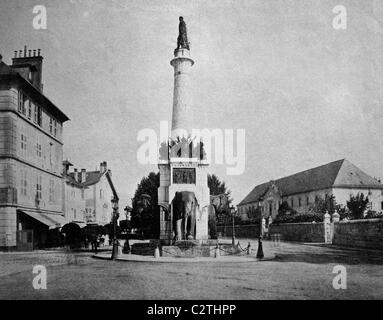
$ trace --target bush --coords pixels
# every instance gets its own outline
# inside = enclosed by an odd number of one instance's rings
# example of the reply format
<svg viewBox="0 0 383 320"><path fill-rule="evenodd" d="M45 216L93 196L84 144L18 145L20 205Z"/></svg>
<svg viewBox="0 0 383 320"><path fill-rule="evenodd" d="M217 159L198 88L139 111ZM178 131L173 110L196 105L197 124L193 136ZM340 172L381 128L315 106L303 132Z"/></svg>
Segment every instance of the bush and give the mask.
<svg viewBox="0 0 383 320"><path fill-rule="evenodd" d="M315 212L303 213L294 212L290 213L284 214L279 214L273 222L273 223L277 224L284 223L292 223L311 222L322 222L324 219L324 215L321 213L313 213Z"/></svg>
<svg viewBox="0 0 383 320"><path fill-rule="evenodd" d="M322 222L324 218L324 214L322 212L318 212L310 211L307 213L299 213L295 210L291 208L287 202L283 202L279 208L277 217L274 219L273 223L277 224L286 223L290 223L313 222Z"/></svg>
<svg viewBox="0 0 383 320"><path fill-rule="evenodd" d="M366 213L366 214L364 218L364 219L368 219L383 218L383 214L382 212L378 212L370 210Z"/></svg>

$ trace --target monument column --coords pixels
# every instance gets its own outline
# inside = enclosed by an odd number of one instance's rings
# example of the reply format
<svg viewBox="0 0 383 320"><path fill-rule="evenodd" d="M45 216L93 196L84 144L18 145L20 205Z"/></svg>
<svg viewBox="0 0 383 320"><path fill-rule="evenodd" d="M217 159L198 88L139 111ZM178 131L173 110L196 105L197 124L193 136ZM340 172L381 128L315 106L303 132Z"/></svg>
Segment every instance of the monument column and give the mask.
<svg viewBox="0 0 383 320"><path fill-rule="evenodd" d="M190 55L190 49L187 37L186 25L181 16L180 18L179 35L177 43L177 48L174 52L174 59L171 60L171 64L174 69L174 89L173 102L172 125L172 132L171 137L174 141L177 137L181 137L191 135L193 122L192 101L192 94L190 84L190 72L191 68L194 64L194 62Z"/></svg>
<svg viewBox="0 0 383 320"><path fill-rule="evenodd" d="M158 191L158 202L161 207L160 222L160 240L164 243L170 243L175 239L182 237L191 237L195 240L200 241L208 241L208 209L210 202L207 174L208 163L201 156L195 155L190 150L193 145L188 141L185 148L184 142L178 142L177 138L189 137L193 139L191 133L194 128L192 93L190 72L194 62L190 55L190 47L187 36L186 24L181 16L179 19L179 35L177 41L177 47L174 51L174 57L171 61L171 65L174 69L174 80L173 105L171 135L172 142L168 144L168 155L160 160L158 165L160 173L160 185ZM193 230L193 223L182 217L183 212L174 210L182 210L172 204L177 193L186 193L193 194L196 202L195 211L191 217L195 223L195 229ZM182 220L183 224L187 223L192 225L186 235L184 231L177 235L178 230L175 227L174 217L177 217L178 221Z"/></svg>

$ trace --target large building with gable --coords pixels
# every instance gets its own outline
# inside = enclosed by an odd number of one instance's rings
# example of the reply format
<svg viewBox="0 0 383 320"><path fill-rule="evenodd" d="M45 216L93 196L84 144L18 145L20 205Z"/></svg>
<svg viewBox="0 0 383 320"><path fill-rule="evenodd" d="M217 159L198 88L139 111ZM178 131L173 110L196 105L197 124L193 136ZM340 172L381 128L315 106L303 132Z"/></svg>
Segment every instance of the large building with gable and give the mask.
<svg viewBox="0 0 383 320"><path fill-rule="evenodd" d="M247 216L253 209L260 208L265 219L271 216L274 220L278 212L279 207L284 200L295 210L302 213L307 212L309 208L315 201L318 196L323 199L328 195L334 195L338 204L346 205L351 195L362 193L369 198L369 209L379 212L383 211L383 186L380 181L370 176L357 167L346 159L342 159L314 168L291 175L277 180L271 181L258 185L237 205L239 215L246 220Z"/></svg>
<svg viewBox="0 0 383 320"><path fill-rule="evenodd" d="M11 66L4 63L0 55L0 248L15 249L26 249L34 243L42 245L59 236L58 230L65 222L63 210L62 183L63 125L69 118L43 93L42 74L43 58L38 50L28 50L25 46L24 50L16 51Z"/></svg>

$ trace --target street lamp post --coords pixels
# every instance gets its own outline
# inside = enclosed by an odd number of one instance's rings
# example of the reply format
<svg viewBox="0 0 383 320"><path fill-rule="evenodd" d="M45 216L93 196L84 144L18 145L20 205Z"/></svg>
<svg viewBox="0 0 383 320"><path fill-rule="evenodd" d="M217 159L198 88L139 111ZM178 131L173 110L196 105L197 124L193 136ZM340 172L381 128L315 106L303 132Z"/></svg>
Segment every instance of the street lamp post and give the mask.
<svg viewBox="0 0 383 320"><path fill-rule="evenodd" d="M260 219L260 232L258 244L258 248L256 257L259 259L263 259L264 258L263 247L262 241L263 231L263 217L262 212L261 210Z"/></svg>
<svg viewBox="0 0 383 320"><path fill-rule="evenodd" d="M118 211L118 201L117 199L113 197L111 201L112 202L113 214L112 218L113 222L113 240L112 255L111 259L113 260L117 258L118 256L118 246L119 246L117 238L117 221L119 216Z"/></svg>
<svg viewBox="0 0 383 320"><path fill-rule="evenodd" d="M131 252L129 240L128 227L128 222L130 225L131 217L131 213L132 209L127 206L124 209L125 212L127 225L126 230L126 241L124 247L124 253L129 253Z"/></svg>
<svg viewBox="0 0 383 320"><path fill-rule="evenodd" d="M232 206L230 209L232 216L232 244L234 247L235 243L235 208Z"/></svg>

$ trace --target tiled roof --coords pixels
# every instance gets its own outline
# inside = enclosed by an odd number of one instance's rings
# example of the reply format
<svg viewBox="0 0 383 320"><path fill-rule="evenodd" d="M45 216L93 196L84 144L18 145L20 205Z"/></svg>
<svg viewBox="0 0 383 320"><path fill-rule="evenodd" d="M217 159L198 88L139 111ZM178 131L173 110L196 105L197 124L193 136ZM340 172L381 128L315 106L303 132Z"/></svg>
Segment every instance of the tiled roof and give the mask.
<svg viewBox="0 0 383 320"><path fill-rule="evenodd" d="M383 189L383 185L373 178L362 171L357 167L345 159L343 159L291 175L277 180L273 181L283 196L285 196L307 192L316 190L320 190L337 186L342 187L351 187L353 186L371 188L375 187ZM271 183L270 181L256 186L239 204L240 205L255 202L262 200L262 196L266 193Z"/></svg>
<svg viewBox="0 0 383 320"><path fill-rule="evenodd" d="M102 173L99 171L89 171L91 172L86 172L86 182L84 183L82 183L81 178L81 172L78 172L79 180L77 183L81 185L82 186L89 186L95 184L99 182L104 173ZM68 176L71 180L75 182L74 175L74 174L72 171Z"/></svg>

